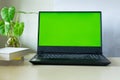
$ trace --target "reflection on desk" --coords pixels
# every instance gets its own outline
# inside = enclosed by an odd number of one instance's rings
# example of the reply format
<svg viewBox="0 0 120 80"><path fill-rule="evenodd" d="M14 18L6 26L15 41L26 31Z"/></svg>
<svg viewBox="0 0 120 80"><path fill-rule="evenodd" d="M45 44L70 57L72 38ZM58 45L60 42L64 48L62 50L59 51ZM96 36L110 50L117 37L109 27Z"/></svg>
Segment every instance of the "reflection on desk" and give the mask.
<svg viewBox="0 0 120 80"><path fill-rule="evenodd" d="M117 59L117 57L113 58L109 58L112 63L108 66L68 66L58 65L60 66L56 65L33 65L27 61L33 56L29 55L29 57L25 57L25 60L23 64L19 65L0 66L0 80L120 80L119 73L120 75L120 60L119 56Z"/></svg>

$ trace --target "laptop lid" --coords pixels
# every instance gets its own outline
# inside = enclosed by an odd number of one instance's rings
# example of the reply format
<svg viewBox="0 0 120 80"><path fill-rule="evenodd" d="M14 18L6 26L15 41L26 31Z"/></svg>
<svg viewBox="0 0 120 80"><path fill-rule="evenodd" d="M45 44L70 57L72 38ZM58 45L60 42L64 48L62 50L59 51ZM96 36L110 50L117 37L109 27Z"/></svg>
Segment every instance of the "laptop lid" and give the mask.
<svg viewBox="0 0 120 80"><path fill-rule="evenodd" d="M43 52L60 52L65 54L66 53L95 53L102 54L102 38L101 25L102 27L101 20L101 12L99 11L40 11L39 14L39 20L38 25L39 23L38 30L38 53Z"/></svg>

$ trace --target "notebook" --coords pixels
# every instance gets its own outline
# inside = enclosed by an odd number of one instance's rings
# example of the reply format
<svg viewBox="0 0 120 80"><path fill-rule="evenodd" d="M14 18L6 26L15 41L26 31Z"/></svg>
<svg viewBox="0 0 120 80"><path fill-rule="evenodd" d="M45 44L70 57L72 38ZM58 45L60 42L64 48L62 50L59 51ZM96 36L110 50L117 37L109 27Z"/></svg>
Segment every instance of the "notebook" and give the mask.
<svg viewBox="0 0 120 80"><path fill-rule="evenodd" d="M110 64L110 62L104 55L103 57L102 46L102 15L101 11L41 11L40 10L38 20L39 18L38 27L38 45L37 54L29 61L33 64L38 64L59 65L89 65L102 66Z"/></svg>

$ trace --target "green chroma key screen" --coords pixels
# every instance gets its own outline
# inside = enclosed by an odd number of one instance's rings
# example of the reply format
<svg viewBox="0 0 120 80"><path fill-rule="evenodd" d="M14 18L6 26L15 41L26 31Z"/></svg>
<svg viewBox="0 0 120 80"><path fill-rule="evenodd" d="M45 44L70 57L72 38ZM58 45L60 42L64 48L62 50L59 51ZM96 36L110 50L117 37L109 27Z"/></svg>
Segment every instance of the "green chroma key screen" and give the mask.
<svg viewBox="0 0 120 80"><path fill-rule="evenodd" d="M39 18L39 46L73 46L90 47L100 47L101 45L101 13L99 12L40 12L39 15L40 15Z"/></svg>

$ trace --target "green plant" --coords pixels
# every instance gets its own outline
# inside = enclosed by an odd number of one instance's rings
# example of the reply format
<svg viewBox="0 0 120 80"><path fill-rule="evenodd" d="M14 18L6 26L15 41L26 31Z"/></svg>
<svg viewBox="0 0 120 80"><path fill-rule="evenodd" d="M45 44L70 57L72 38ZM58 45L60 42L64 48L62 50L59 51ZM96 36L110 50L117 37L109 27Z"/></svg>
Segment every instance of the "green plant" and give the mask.
<svg viewBox="0 0 120 80"><path fill-rule="evenodd" d="M20 45L18 37L20 37L22 35L24 28L24 22L20 22L16 19L15 21L15 15L17 12L15 8L16 7L10 6L12 7L4 7L2 8L0 14L1 12L1 16L2 20L0 20L0 34L4 36L7 36L8 38L8 40L6 44L7 47L20 47Z"/></svg>
<svg viewBox="0 0 120 80"><path fill-rule="evenodd" d="M15 7L11 6L12 7L3 7L1 10L1 16L2 20L0 20L0 34L6 36L11 37L9 36L20 37L22 35L24 28L24 22L19 22L17 19L15 22L15 18L14 20L15 16L16 12L17 14Z"/></svg>

